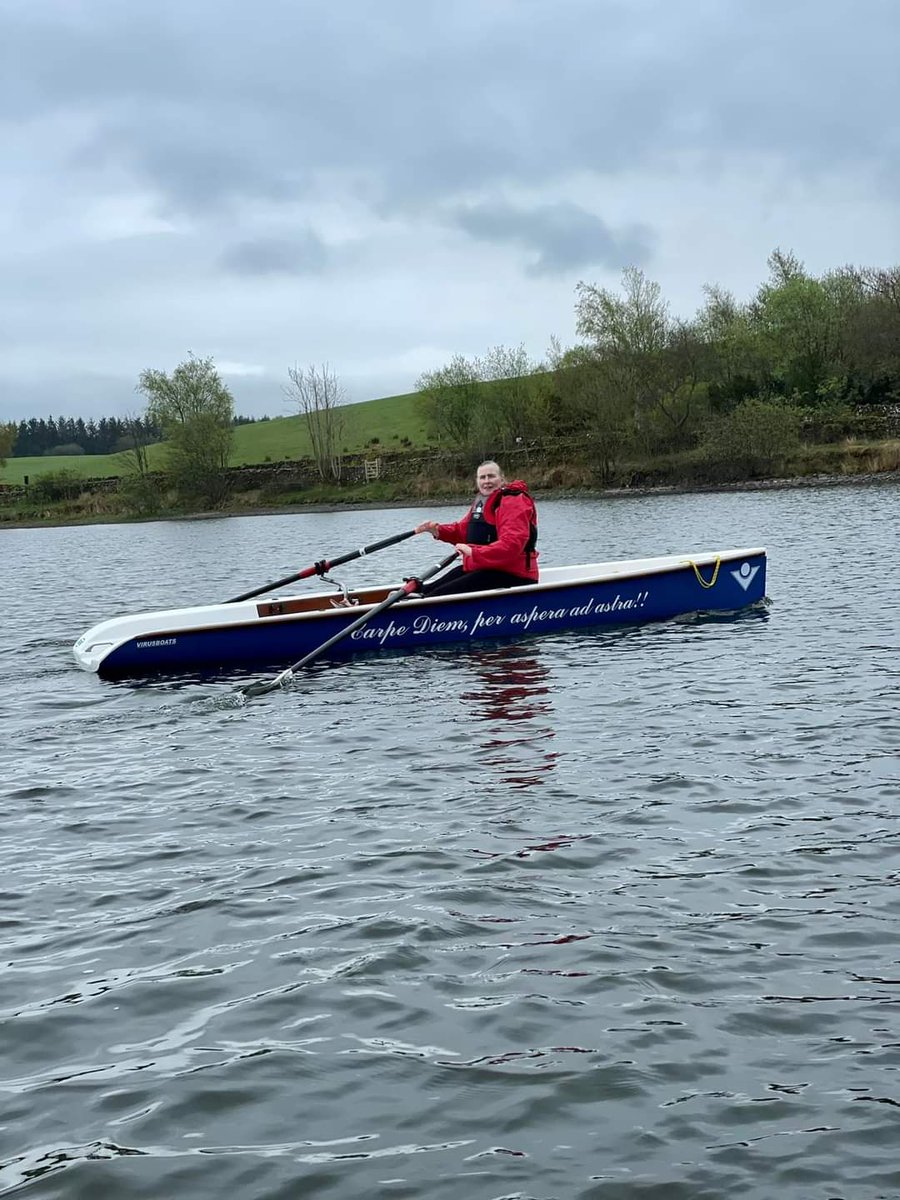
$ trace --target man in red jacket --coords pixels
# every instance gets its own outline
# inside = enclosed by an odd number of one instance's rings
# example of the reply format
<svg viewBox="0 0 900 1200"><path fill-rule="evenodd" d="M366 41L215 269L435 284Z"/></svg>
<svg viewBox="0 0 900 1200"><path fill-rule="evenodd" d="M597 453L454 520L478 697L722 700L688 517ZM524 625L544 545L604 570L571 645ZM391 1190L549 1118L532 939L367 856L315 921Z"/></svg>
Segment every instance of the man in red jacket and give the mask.
<svg viewBox="0 0 900 1200"><path fill-rule="evenodd" d="M416 526L416 533L430 532L437 540L453 544L462 562L423 590L425 595L432 596L527 585L538 581L537 526L536 508L525 483L519 479L508 484L497 462L481 463L476 473L477 498L459 522L442 524L429 519Z"/></svg>

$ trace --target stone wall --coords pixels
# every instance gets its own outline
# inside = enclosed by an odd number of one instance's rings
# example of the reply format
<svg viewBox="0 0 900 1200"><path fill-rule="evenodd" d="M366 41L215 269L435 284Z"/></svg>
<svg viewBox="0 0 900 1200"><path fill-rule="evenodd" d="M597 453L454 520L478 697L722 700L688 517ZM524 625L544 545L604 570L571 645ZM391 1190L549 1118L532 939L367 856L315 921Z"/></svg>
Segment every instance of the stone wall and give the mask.
<svg viewBox="0 0 900 1200"><path fill-rule="evenodd" d="M367 480L366 463L377 464L377 478L387 480L405 479L419 475L448 476L465 476L473 472L477 463L471 456L450 452L433 451L426 453L419 450L347 455L342 456L342 483L349 485ZM275 491L301 490L321 483L314 459L306 458L228 468L229 481L233 492L252 491L265 488ZM72 481L70 494L73 498L81 492L113 493L119 490L120 478L87 478ZM31 488L0 483L0 504L11 504L28 498ZM150 473L149 478L164 487L165 477L161 473Z"/></svg>
<svg viewBox="0 0 900 1200"><path fill-rule="evenodd" d="M856 411L861 417L870 419L874 437L893 438L900 437L900 404L884 403L859 406Z"/></svg>
<svg viewBox="0 0 900 1200"><path fill-rule="evenodd" d="M369 478L388 480L406 479L424 474L445 476L468 475L478 464L471 456L450 452L416 450L344 455L341 462L342 467L341 482L346 485L364 482ZM322 483L314 461L307 458L232 468L229 473L233 489L237 491L266 487L285 490L313 486ZM374 473L367 476L366 463Z"/></svg>
<svg viewBox="0 0 900 1200"><path fill-rule="evenodd" d="M367 480L366 463L377 464L377 478L389 481L421 477L465 479L472 475L480 460L477 456L452 451L392 450L379 453L372 449L365 453L342 456L342 483L349 486ZM233 493L266 489L274 493L301 490L321 483L314 459L305 458L230 468L228 473ZM517 447L500 455L507 478L527 477L530 468L584 460L585 453L590 453L590 437L554 439ZM900 404L864 405L857 412L866 419L868 435L874 437L900 437ZM86 478L73 483L72 492L112 493L119 489L119 478ZM0 505L9 505L28 498L29 490L24 487L0 483ZM150 477L164 487L165 476L153 472Z"/></svg>

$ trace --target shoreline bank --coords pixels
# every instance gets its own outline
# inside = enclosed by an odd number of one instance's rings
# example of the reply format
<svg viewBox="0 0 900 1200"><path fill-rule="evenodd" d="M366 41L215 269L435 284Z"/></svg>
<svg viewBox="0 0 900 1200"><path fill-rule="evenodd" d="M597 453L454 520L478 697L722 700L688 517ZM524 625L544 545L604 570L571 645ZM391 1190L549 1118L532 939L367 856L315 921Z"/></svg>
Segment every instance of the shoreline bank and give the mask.
<svg viewBox="0 0 900 1200"><path fill-rule="evenodd" d="M142 517L117 517L106 514L83 516L4 520L0 508L0 533L5 529L59 528L70 526L143 523L155 521L195 521L242 517L309 514L415 508L423 509L469 504L472 493L461 492L439 497L412 497L394 500L373 501L350 499L343 501L316 502L269 506L231 506L216 510ZM789 489L874 486L900 482L900 469L882 472L847 475L815 475L714 484L664 485L601 489L576 488L564 489L559 488L539 489L536 498L540 501L567 499L625 500L650 498L655 496L753 492Z"/></svg>

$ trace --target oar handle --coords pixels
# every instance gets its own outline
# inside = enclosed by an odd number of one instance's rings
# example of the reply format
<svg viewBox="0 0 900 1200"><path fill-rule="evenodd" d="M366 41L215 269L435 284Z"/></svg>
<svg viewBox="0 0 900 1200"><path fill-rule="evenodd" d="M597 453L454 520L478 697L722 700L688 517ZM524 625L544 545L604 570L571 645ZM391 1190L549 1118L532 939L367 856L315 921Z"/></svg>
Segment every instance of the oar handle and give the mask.
<svg viewBox="0 0 900 1200"><path fill-rule="evenodd" d="M323 575L333 568L401 542L415 535L415 528L347 553L331 560L323 559L295 573L232 598L224 603L236 603L247 600L289 584L316 575Z"/></svg>
<svg viewBox="0 0 900 1200"><path fill-rule="evenodd" d="M362 548L353 551L322 564L316 564L317 573L321 574L333 568L399 543L415 535L417 530L413 529L390 537ZM324 567L324 571L318 571L320 565Z"/></svg>
<svg viewBox="0 0 900 1200"><path fill-rule="evenodd" d="M298 581L320 573L318 569L321 564L317 563L300 571L273 582L267 584L225 601L225 603L236 603L248 600L262 594L279 588L289 583ZM326 564L324 570L328 569Z"/></svg>

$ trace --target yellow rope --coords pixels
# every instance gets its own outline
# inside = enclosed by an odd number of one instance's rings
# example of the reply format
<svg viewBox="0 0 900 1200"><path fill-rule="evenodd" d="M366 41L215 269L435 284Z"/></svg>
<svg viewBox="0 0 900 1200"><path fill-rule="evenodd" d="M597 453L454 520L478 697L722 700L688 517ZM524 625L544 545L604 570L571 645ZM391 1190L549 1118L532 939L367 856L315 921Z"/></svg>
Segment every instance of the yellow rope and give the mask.
<svg viewBox="0 0 900 1200"><path fill-rule="evenodd" d="M721 558L717 556L712 576L708 583L702 577L698 565L692 560L688 560L689 564L693 569L699 583L704 589L709 589L715 586L717 579L721 563Z"/></svg>

